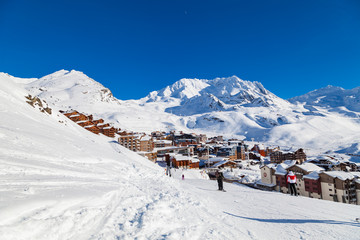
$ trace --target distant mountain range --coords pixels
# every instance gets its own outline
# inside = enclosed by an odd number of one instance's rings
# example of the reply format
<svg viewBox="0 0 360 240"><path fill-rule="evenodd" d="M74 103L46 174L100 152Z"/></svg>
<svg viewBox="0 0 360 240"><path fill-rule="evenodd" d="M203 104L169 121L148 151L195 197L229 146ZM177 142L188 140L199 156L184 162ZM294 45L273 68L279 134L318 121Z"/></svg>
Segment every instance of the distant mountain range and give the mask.
<svg viewBox="0 0 360 240"><path fill-rule="evenodd" d="M227 78L217 78L212 80L198 79L182 79L169 86L158 91L154 91L142 99L125 101L117 99L112 95L111 90L80 72L62 70L41 78L21 79L2 73L0 77L4 79L8 79L22 85L30 94L35 95L44 100L55 110L66 110L73 109L100 117L120 128L135 131L151 132L157 130L181 130L187 132L205 133L209 135L222 135L226 137L245 138L249 140L264 141L274 145L301 147L323 151L342 151L349 148L355 154L360 152L360 87L348 90L337 87L330 86L310 92L304 95L285 100L268 91L261 83L242 80L235 76Z"/></svg>

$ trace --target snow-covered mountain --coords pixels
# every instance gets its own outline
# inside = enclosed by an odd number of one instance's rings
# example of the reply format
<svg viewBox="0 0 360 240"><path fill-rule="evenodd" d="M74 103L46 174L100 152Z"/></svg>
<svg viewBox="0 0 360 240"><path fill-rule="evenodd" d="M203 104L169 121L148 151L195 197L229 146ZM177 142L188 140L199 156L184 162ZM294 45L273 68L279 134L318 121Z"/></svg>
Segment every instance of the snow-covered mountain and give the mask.
<svg viewBox="0 0 360 240"><path fill-rule="evenodd" d="M198 171L188 170L174 172L174 178L165 177L164 169L133 152L122 147L110 138L89 132L59 113L56 109L68 107L67 102L73 106L79 107L83 105L89 110L101 112L101 107L108 106L108 112L123 106L138 106L138 102L131 103L114 100L110 95L101 95L102 86L78 72L63 72L40 79L22 79L0 73L0 239L25 240L35 240L49 239L70 240L97 239L101 240L118 239L281 239L358 239L359 223L354 220L358 217L358 206L304 197L293 197L282 193L262 191L234 184L223 183L227 192L216 191L217 181L210 181ZM26 96L36 93L41 94L52 109L52 114L42 111L41 107L29 105ZM92 110L87 102L75 102L86 99L92 103ZM130 109L136 113L143 107ZM85 88L90 88L87 93L81 93ZM185 180L181 180L181 174L185 174ZM62 79L58 86L56 79ZM93 94L94 100L86 94ZM46 105L43 98L41 104ZM209 118L217 116L209 114Z"/></svg>
<svg viewBox="0 0 360 240"><path fill-rule="evenodd" d="M217 78L212 80L198 79L182 79L167 87L158 91L154 91L142 99L124 101L116 99L112 94L110 90L81 72L62 70L38 79L22 79L3 74L4 78L14 79L32 94L46 101L55 111L73 109L102 118L120 128L128 130L148 132L156 130L178 130L224 136L251 139L268 142L268 144L316 149L323 151L340 151L351 150L351 153L359 154L360 150L357 144L360 140L360 131L359 88L348 90L332 87L316 90L305 95L287 101L266 90L261 83L242 80L235 76L227 78Z"/></svg>
<svg viewBox="0 0 360 240"><path fill-rule="evenodd" d="M268 107L280 104L286 104L286 102L280 98L279 98L264 88L261 83L257 82L244 81L235 76L228 78L217 78L213 80L195 79L182 79L171 85L159 91L155 91L151 93L144 99L148 102L161 102L176 101L180 102L180 106L170 107L164 111L179 115L187 116L191 115L217 111L229 111L238 109L241 106L254 107L261 106Z"/></svg>
<svg viewBox="0 0 360 240"><path fill-rule="evenodd" d="M329 109L331 111L335 111L346 114L351 117L360 117L360 87L348 90L341 88L342 87L327 86L327 87L315 90L308 93L307 94L289 99L289 101L294 103L297 102L305 103L306 106L317 106Z"/></svg>

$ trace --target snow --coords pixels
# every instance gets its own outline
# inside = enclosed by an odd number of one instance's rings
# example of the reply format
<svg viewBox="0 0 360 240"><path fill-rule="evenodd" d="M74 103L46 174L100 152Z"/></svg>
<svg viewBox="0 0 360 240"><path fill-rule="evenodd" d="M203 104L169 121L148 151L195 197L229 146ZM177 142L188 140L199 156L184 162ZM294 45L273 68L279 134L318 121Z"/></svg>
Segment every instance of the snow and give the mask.
<svg viewBox="0 0 360 240"><path fill-rule="evenodd" d="M207 179L201 171L189 170L179 170L173 171L174 178L167 177L163 168L124 148L110 138L87 131L58 112L67 101L77 110L95 114L102 106L122 106L107 94L108 98L93 99L93 108L89 105L80 110L81 98L70 98L64 102L57 99L53 104L53 114L42 113L25 102L25 98L29 93L28 84L51 79L54 84L46 84L46 89L57 89L46 97L66 96L55 80L61 78L66 86L74 86L65 80L82 74L78 72L61 71L38 80L34 79L19 81L5 74L0 74L0 237L4 239L181 239L358 239L359 224L353 220L358 217L358 206L302 197L295 197L275 192L266 192L234 184L224 183L225 192L217 192L217 183ZM84 82L93 83L88 79L83 77ZM132 104L119 102L127 107ZM186 180L180 179L183 173Z"/></svg>
<svg viewBox="0 0 360 240"><path fill-rule="evenodd" d="M310 174L306 175L303 176L304 179L310 179L315 180L319 179L319 173L315 171L311 172Z"/></svg>
<svg viewBox="0 0 360 240"><path fill-rule="evenodd" d="M334 178L338 178L345 181L346 180L350 180L354 179L354 174L350 173L351 172L337 171L330 171L328 172L323 172L326 174Z"/></svg>
<svg viewBox="0 0 360 240"><path fill-rule="evenodd" d="M320 171L324 171L324 168L318 166L312 163L304 163L300 165L296 165L300 168L306 171L307 172Z"/></svg>

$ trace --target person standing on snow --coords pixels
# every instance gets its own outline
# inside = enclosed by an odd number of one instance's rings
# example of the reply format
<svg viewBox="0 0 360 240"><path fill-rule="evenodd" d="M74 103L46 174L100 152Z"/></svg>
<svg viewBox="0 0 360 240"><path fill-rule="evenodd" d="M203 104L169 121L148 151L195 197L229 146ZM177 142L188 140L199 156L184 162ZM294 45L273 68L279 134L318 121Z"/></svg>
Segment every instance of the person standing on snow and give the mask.
<svg viewBox="0 0 360 240"><path fill-rule="evenodd" d="M218 183L218 190L223 191L224 191L223 186L223 181L224 177L222 173L223 172L221 172L218 170L216 170L215 175L216 178Z"/></svg>
<svg viewBox="0 0 360 240"><path fill-rule="evenodd" d="M171 164L172 166L171 162L170 158L166 160L166 165L167 163L166 168L166 175L169 175L171 178Z"/></svg>
<svg viewBox="0 0 360 240"><path fill-rule="evenodd" d="M293 195L293 193L296 197L297 195L297 193L295 185L296 185L296 181L297 179L295 174L294 174L291 170L287 176L287 182L289 185L291 195Z"/></svg>

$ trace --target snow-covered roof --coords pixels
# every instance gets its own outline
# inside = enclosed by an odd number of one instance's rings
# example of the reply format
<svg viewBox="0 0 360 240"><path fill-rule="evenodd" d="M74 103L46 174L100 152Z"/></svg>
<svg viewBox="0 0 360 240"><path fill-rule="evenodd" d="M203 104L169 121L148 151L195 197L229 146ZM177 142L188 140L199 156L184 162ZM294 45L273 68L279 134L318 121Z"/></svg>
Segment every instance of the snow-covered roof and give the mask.
<svg viewBox="0 0 360 240"><path fill-rule="evenodd" d="M272 169L276 169L277 165L278 164L272 163L268 164L267 164L260 167L260 168L267 167Z"/></svg>
<svg viewBox="0 0 360 240"><path fill-rule="evenodd" d="M338 178L344 181L345 180L351 180L355 177L354 176L352 173L341 171L330 171L326 172L323 172L326 174L334 178Z"/></svg>
<svg viewBox="0 0 360 240"><path fill-rule="evenodd" d="M173 142L170 140L156 140L153 142L158 143L166 143L164 144L169 143L171 144Z"/></svg>
<svg viewBox="0 0 360 240"><path fill-rule="evenodd" d="M256 184L257 185L270 187L274 187L277 185L275 184L270 184L262 182L261 179L255 182Z"/></svg>
<svg viewBox="0 0 360 240"><path fill-rule="evenodd" d="M235 163L235 162L228 160L225 160L221 161L213 165L213 167L218 167L223 165L229 162L232 163L236 164Z"/></svg>
<svg viewBox="0 0 360 240"><path fill-rule="evenodd" d="M314 171L309 174L302 177L305 179L310 179L315 180L319 179L319 175L318 172Z"/></svg>
<svg viewBox="0 0 360 240"><path fill-rule="evenodd" d="M287 171L284 167L284 165L280 164L278 165L277 165L276 169L275 174L280 175L286 175L287 173Z"/></svg>
<svg viewBox="0 0 360 240"><path fill-rule="evenodd" d="M188 160L192 162L199 162L199 160L193 157L179 154L172 154L170 155L174 157L176 161L183 161Z"/></svg>
<svg viewBox="0 0 360 240"><path fill-rule="evenodd" d="M81 123L89 122L89 120L85 120L81 121L77 121L78 124Z"/></svg>
<svg viewBox="0 0 360 240"><path fill-rule="evenodd" d="M210 163L211 162L218 162L226 160L228 158L220 157L216 157L212 158L209 158ZM207 161L208 161L208 160L204 160Z"/></svg>
<svg viewBox="0 0 360 240"><path fill-rule="evenodd" d="M298 165L296 166L302 169L307 172L320 171L324 171L325 169L316 165L312 163L304 163L300 165Z"/></svg>
<svg viewBox="0 0 360 240"><path fill-rule="evenodd" d="M151 140L151 137L147 135L145 135L141 137L141 141L147 141Z"/></svg>
<svg viewBox="0 0 360 240"><path fill-rule="evenodd" d="M351 172L352 175L358 178L360 178L360 172Z"/></svg>
<svg viewBox="0 0 360 240"><path fill-rule="evenodd" d="M288 165L286 166L290 167L296 164L296 160L286 160L281 164Z"/></svg>

